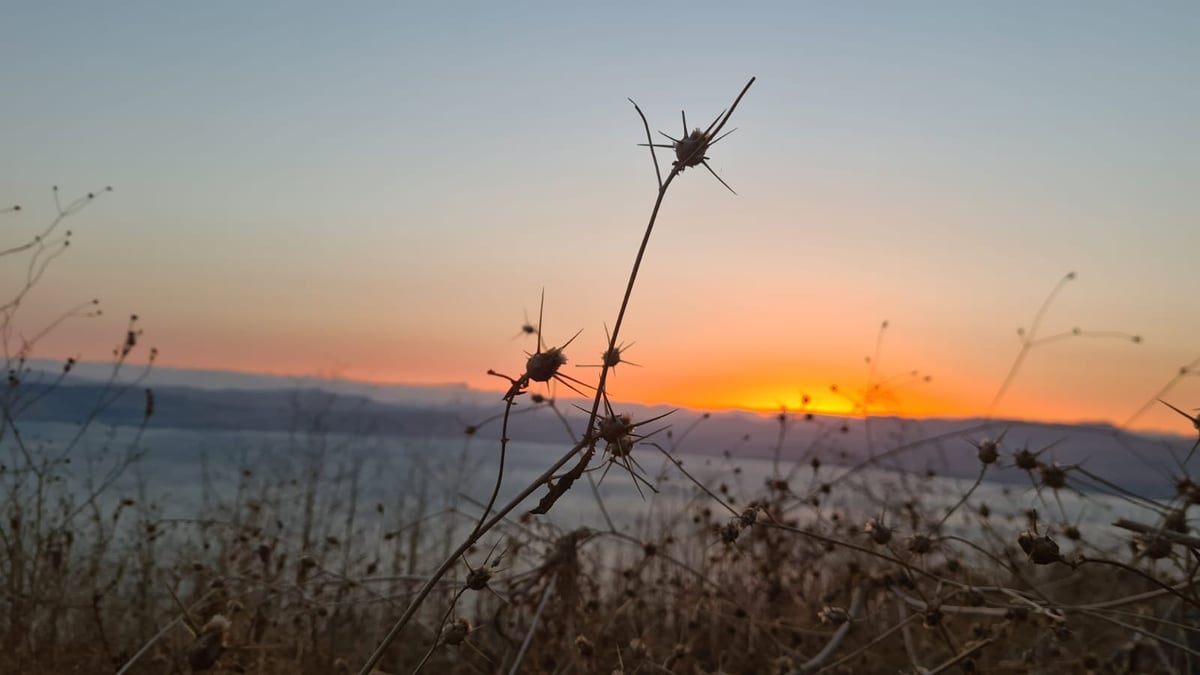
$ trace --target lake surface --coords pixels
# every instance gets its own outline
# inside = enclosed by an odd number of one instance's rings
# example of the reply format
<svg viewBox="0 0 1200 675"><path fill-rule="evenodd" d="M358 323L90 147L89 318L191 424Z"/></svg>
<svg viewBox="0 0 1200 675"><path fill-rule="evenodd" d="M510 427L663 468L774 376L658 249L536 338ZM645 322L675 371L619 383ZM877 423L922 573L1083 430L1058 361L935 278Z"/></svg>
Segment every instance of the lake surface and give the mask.
<svg viewBox="0 0 1200 675"><path fill-rule="evenodd" d="M72 451L72 463L64 470L65 486L77 495L87 494L89 474L94 481L134 450L142 459L121 474L100 500L110 506L125 497L156 505L157 516L167 519L211 518L249 500L269 501L282 510L301 507L306 491L317 487L316 508L342 519L352 509L362 515L358 528L396 528L415 518L450 510L456 513L443 532L455 538L465 532L492 491L499 466L499 441L483 437L469 438L362 436L340 434L149 429L140 435L129 426L91 429ZM627 467L595 457L589 479L580 480L555 506L545 520L563 531L583 526L607 530L609 519L617 529L639 535L660 534L690 522L694 515L711 508L717 523L729 515L649 443L634 449L635 468L653 488L632 479ZM847 481L835 481L845 468L792 466L784 462L780 468L796 498L796 514L808 521L829 519L835 512L855 523L880 514L900 532L905 527L904 502L919 499L932 514L945 511L969 489L974 481L920 476L866 468ZM1026 528L1025 510L1037 508L1044 523L1075 524L1097 537L1115 541L1128 536L1109 525L1119 516L1155 523L1149 511L1108 495L1084 497L1068 490L1059 494L984 482L945 525L949 533L969 527L979 504L986 503L994 515L989 521L1013 530ZM767 480L781 477L770 460L681 454L683 467L710 490L726 497L737 509L766 494ZM571 442L559 444L510 442L498 504L508 502L570 448ZM25 445L43 454L59 453L78 431L74 424L30 423L21 425ZM514 520L535 506L546 488L540 488L511 513ZM813 495L821 499L819 507L798 504ZM828 481L837 485L826 497L818 488Z"/></svg>

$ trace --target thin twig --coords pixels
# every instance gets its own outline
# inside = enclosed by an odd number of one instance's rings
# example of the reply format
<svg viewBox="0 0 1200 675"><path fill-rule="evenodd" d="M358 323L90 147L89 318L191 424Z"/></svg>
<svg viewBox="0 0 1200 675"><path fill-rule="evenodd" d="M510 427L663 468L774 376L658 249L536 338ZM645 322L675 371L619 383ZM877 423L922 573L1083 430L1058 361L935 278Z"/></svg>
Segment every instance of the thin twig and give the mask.
<svg viewBox="0 0 1200 675"><path fill-rule="evenodd" d="M547 583L540 602L532 619L531 624L527 633L516 656L513 664L509 671L509 675L516 675L524 657L531 643L540 619L543 610L549 598L554 587L552 583Z"/></svg>

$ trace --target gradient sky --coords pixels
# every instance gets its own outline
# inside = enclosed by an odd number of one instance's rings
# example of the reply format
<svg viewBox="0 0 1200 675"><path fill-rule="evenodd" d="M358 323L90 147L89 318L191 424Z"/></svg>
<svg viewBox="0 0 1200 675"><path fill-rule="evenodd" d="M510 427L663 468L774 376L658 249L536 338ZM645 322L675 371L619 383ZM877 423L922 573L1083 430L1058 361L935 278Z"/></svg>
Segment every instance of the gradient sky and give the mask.
<svg viewBox="0 0 1200 675"><path fill-rule="evenodd" d="M584 329L567 353L573 364L597 363L654 196L654 178L632 96L657 128L677 136L680 108L701 125L725 108L750 76L759 77L733 120L739 131L710 152L712 166L740 193L735 198L702 170L684 173L668 197L621 337L635 343L612 384L614 397L708 407L795 408L806 391L820 411L849 409L829 385L861 391L885 319L876 379L895 378L877 408L912 414L984 414L1018 351L1017 333L1064 274L1077 272L1045 317L1043 332L1121 330L1145 340L1069 339L1032 350L996 414L1050 420L1127 420L1179 370L1200 357L1200 86L1200 4L1192 2L914 3L446 3L36 2L0 6L0 203L21 203L21 213L0 215L4 244L19 241L53 218L52 184L69 197L111 184L116 191L70 221L75 243L30 298L20 317L30 332L81 298L101 297L106 317L71 323L38 344L37 355L103 359L135 310L165 365L324 375L385 382L459 382L500 390L487 368L518 374L531 341L513 338L545 289L545 338L555 345ZM1137 420L1139 426L1189 431L1185 420L1159 406ZM1200 377L1188 377L1168 397L1183 408L1200 407ZM905 383L912 370L933 376L932 382Z"/></svg>

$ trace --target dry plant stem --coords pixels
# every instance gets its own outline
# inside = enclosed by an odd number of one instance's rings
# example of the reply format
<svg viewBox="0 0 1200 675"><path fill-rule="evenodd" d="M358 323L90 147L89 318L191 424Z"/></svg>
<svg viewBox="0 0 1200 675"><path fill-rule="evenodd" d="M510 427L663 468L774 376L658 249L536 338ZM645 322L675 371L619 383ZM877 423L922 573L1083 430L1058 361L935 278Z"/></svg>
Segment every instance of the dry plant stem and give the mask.
<svg viewBox="0 0 1200 675"><path fill-rule="evenodd" d="M1169 585L1149 574L1131 565L1117 561L1098 558L1082 557L1077 560L1076 567L1092 563L1109 565L1123 569L1141 577L1160 587L1160 589L1177 597L1196 608L1200 608L1200 601L1186 595L1181 590ZM1194 582L1182 586L1186 588L1192 586Z"/></svg>
<svg viewBox="0 0 1200 675"><path fill-rule="evenodd" d="M1084 476L1106 488L1111 490L1131 504L1144 508L1148 508L1160 513L1167 512L1170 508L1153 500L1126 489L1085 469L1080 464L1069 468L1074 472ZM1080 493L1087 493L1080 489Z"/></svg>
<svg viewBox="0 0 1200 675"><path fill-rule="evenodd" d="M180 614L162 628L137 651L129 659L121 668L117 670L115 675L123 675L164 635L172 628L181 621L189 622L187 609L184 607ZM215 591L209 590L196 600L193 606L196 607L200 606L210 598Z"/></svg>
<svg viewBox="0 0 1200 675"><path fill-rule="evenodd" d="M1098 612L1084 612L1088 615L1113 624L1148 637L1154 640L1162 642L1181 650L1190 655L1200 657L1200 653L1180 643L1174 641L1155 633L1129 623L1118 620Z"/></svg>
<svg viewBox="0 0 1200 675"><path fill-rule="evenodd" d="M609 528L609 531L614 533L617 531L599 492L597 483L589 472L587 478L593 495L596 501L601 514ZM568 435L572 442L578 442L574 431L572 430L568 421L556 406L550 405L551 408L564 427Z"/></svg>
<svg viewBox="0 0 1200 675"><path fill-rule="evenodd" d="M508 439L507 430L514 398L508 397L505 401L505 408L502 420L499 466L493 491L489 500L485 506L479 519L469 538L473 538L480 533L480 529L490 514L502 485Z"/></svg>
<svg viewBox="0 0 1200 675"><path fill-rule="evenodd" d="M1002 607L985 607L963 606L939 604L937 608L945 614L957 614L981 616L996 618L1005 618L1010 609ZM923 600L910 596L895 588L891 588L892 592L906 604L921 612L928 612L931 606Z"/></svg>
<svg viewBox="0 0 1200 675"><path fill-rule="evenodd" d="M1036 338L1037 330L1044 315L1055 298L1066 284L1076 277L1072 271L1066 275L1059 281L1051 292L1046 298L1034 317L1029 331L1022 336L1022 347L1015 358L1005 379L1000 386L987 410L987 415L990 416L1010 386Z"/></svg>
<svg viewBox="0 0 1200 675"><path fill-rule="evenodd" d="M552 583L547 583L542 598L532 619L530 627L516 656L513 664L509 671L509 675L516 675L527 651L530 646L540 620L540 617L546 605L554 587Z"/></svg>
<svg viewBox="0 0 1200 675"><path fill-rule="evenodd" d="M988 464L982 464L979 475L969 490L965 492L956 504L951 508L946 513L933 529L934 532L939 531L944 524L956 510L962 506L979 486L984 478L988 467Z"/></svg>
<svg viewBox="0 0 1200 675"><path fill-rule="evenodd" d="M974 550L989 559L1003 569L1020 578L1022 577L1019 570L983 547L965 538L954 535L946 535L938 541L951 541L963 544Z"/></svg>
<svg viewBox="0 0 1200 675"><path fill-rule="evenodd" d="M682 461L677 459L665 450L656 444L653 446L658 449L678 470L694 484L734 516L738 516L739 512L726 502L719 496L685 469L683 467Z"/></svg>
<svg viewBox="0 0 1200 675"><path fill-rule="evenodd" d="M617 530L606 508L602 498L599 492L597 483L590 473L587 476L592 493L596 501L601 514L608 526L610 532L616 533Z"/></svg>
<svg viewBox="0 0 1200 675"><path fill-rule="evenodd" d="M817 674L831 670L855 658L891 635L919 617L917 614L910 614L898 623L887 629L870 641L854 651L831 663L822 667Z"/></svg>
<svg viewBox="0 0 1200 675"><path fill-rule="evenodd" d="M923 673L925 670L918 662L910 628L907 618L907 613L902 602L896 604L901 620L900 624L905 650L916 673Z"/></svg>
<svg viewBox="0 0 1200 675"><path fill-rule="evenodd" d="M889 450L864 460L849 468L842 474L826 483L831 487L835 487L864 469L907 451L946 440L962 437L974 433L987 431L996 425L986 422L962 429L941 434L899 445Z"/></svg>
<svg viewBox="0 0 1200 675"><path fill-rule="evenodd" d="M491 517L475 535L466 539L426 580L405 611L389 631L361 669L358 675L369 675L382 658L384 652L416 612L429 594L442 578L481 536L507 517L510 512L514 510L574 457L586 445L582 441L577 443L557 461Z"/></svg>
<svg viewBox="0 0 1200 675"><path fill-rule="evenodd" d="M1119 610L1106 610L1107 614L1129 617L1143 622L1156 624L1162 626L1176 629L1185 635L1188 633L1200 633L1200 626L1184 624L1173 620L1149 615L1133 611ZM1181 603L1176 599L1163 614L1169 616L1177 614Z"/></svg>
<svg viewBox="0 0 1200 675"><path fill-rule="evenodd" d="M417 593L407 609L388 632L360 670L358 675L368 675L382 658L383 654L409 621L437 583L473 544L552 477L584 448L588 448L581 462L570 474L581 473L594 452L595 442L592 428L595 423L605 391L605 384L610 367L606 360L601 370L585 436L546 471L532 482L490 519L477 528L439 567ZM610 338L609 349L613 349L617 343L619 333L647 246L668 188L683 167L682 161L672 169L665 180L660 182L655 201L626 288ZM729 110L717 130L724 124L754 81L752 77ZM560 479L560 486L571 478L571 474ZM651 148L657 173L658 169L657 160ZM638 108L639 114L645 123L645 117Z"/></svg>
<svg viewBox="0 0 1200 675"><path fill-rule="evenodd" d="M434 631L434 638L433 643L413 671L411 675L417 675L428 661L441 643L441 630L453 613L458 600L467 589L464 587L458 590L453 597L446 612L443 616L437 627Z"/></svg>
<svg viewBox="0 0 1200 675"><path fill-rule="evenodd" d="M1122 424L1122 428L1126 428L1139 418L1172 390L1184 378L1190 376L1200 375L1200 357L1189 364L1179 368L1178 372L1151 398Z"/></svg>
<svg viewBox="0 0 1200 675"><path fill-rule="evenodd" d="M1143 534L1149 534L1158 536L1166 540L1193 548L1200 548L1200 538L1178 533L1158 527L1149 526L1133 521L1126 519L1119 519L1112 524L1119 528Z"/></svg>
<svg viewBox="0 0 1200 675"><path fill-rule="evenodd" d="M989 644L993 643L996 638L987 638L971 645L958 654L929 671L927 675L937 675L946 671L974 654Z"/></svg>
<svg viewBox="0 0 1200 675"><path fill-rule="evenodd" d="M158 640L183 619L183 615L179 615L174 619L164 626L132 656L120 669L116 671L116 675L124 675Z"/></svg>
<svg viewBox="0 0 1200 675"><path fill-rule="evenodd" d="M926 577L932 580L942 582L955 587L968 588L967 584L944 578L926 570L887 554L846 541L840 540L779 522L770 512L765 511L765 518L760 521L767 525L804 536L820 542L849 549L877 558L903 566L910 571Z"/></svg>
<svg viewBox="0 0 1200 675"><path fill-rule="evenodd" d="M852 594L849 611L850 619L841 624L827 643L818 653L801 666L801 672L810 672L818 668L835 653L850 631L853 623L860 615L863 595L861 587L856 587Z"/></svg>

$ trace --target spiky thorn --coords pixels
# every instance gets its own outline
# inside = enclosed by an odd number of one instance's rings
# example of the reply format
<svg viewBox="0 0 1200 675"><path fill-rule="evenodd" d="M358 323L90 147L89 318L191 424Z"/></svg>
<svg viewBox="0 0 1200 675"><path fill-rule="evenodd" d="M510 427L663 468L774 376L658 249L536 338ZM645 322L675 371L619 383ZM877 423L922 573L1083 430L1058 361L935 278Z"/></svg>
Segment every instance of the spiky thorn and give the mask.
<svg viewBox="0 0 1200 675"><path fill-rule="evenodd" d="M1194 416L1187 413L1173 405L1161 399L1156 399L1161 403L1178 413L1190 421L1199 434L1200 432L1200 416ZM1188 463L1197 449L1200 448L1200 436L1191 449L1184 461L1185 466Z"/></svg>

